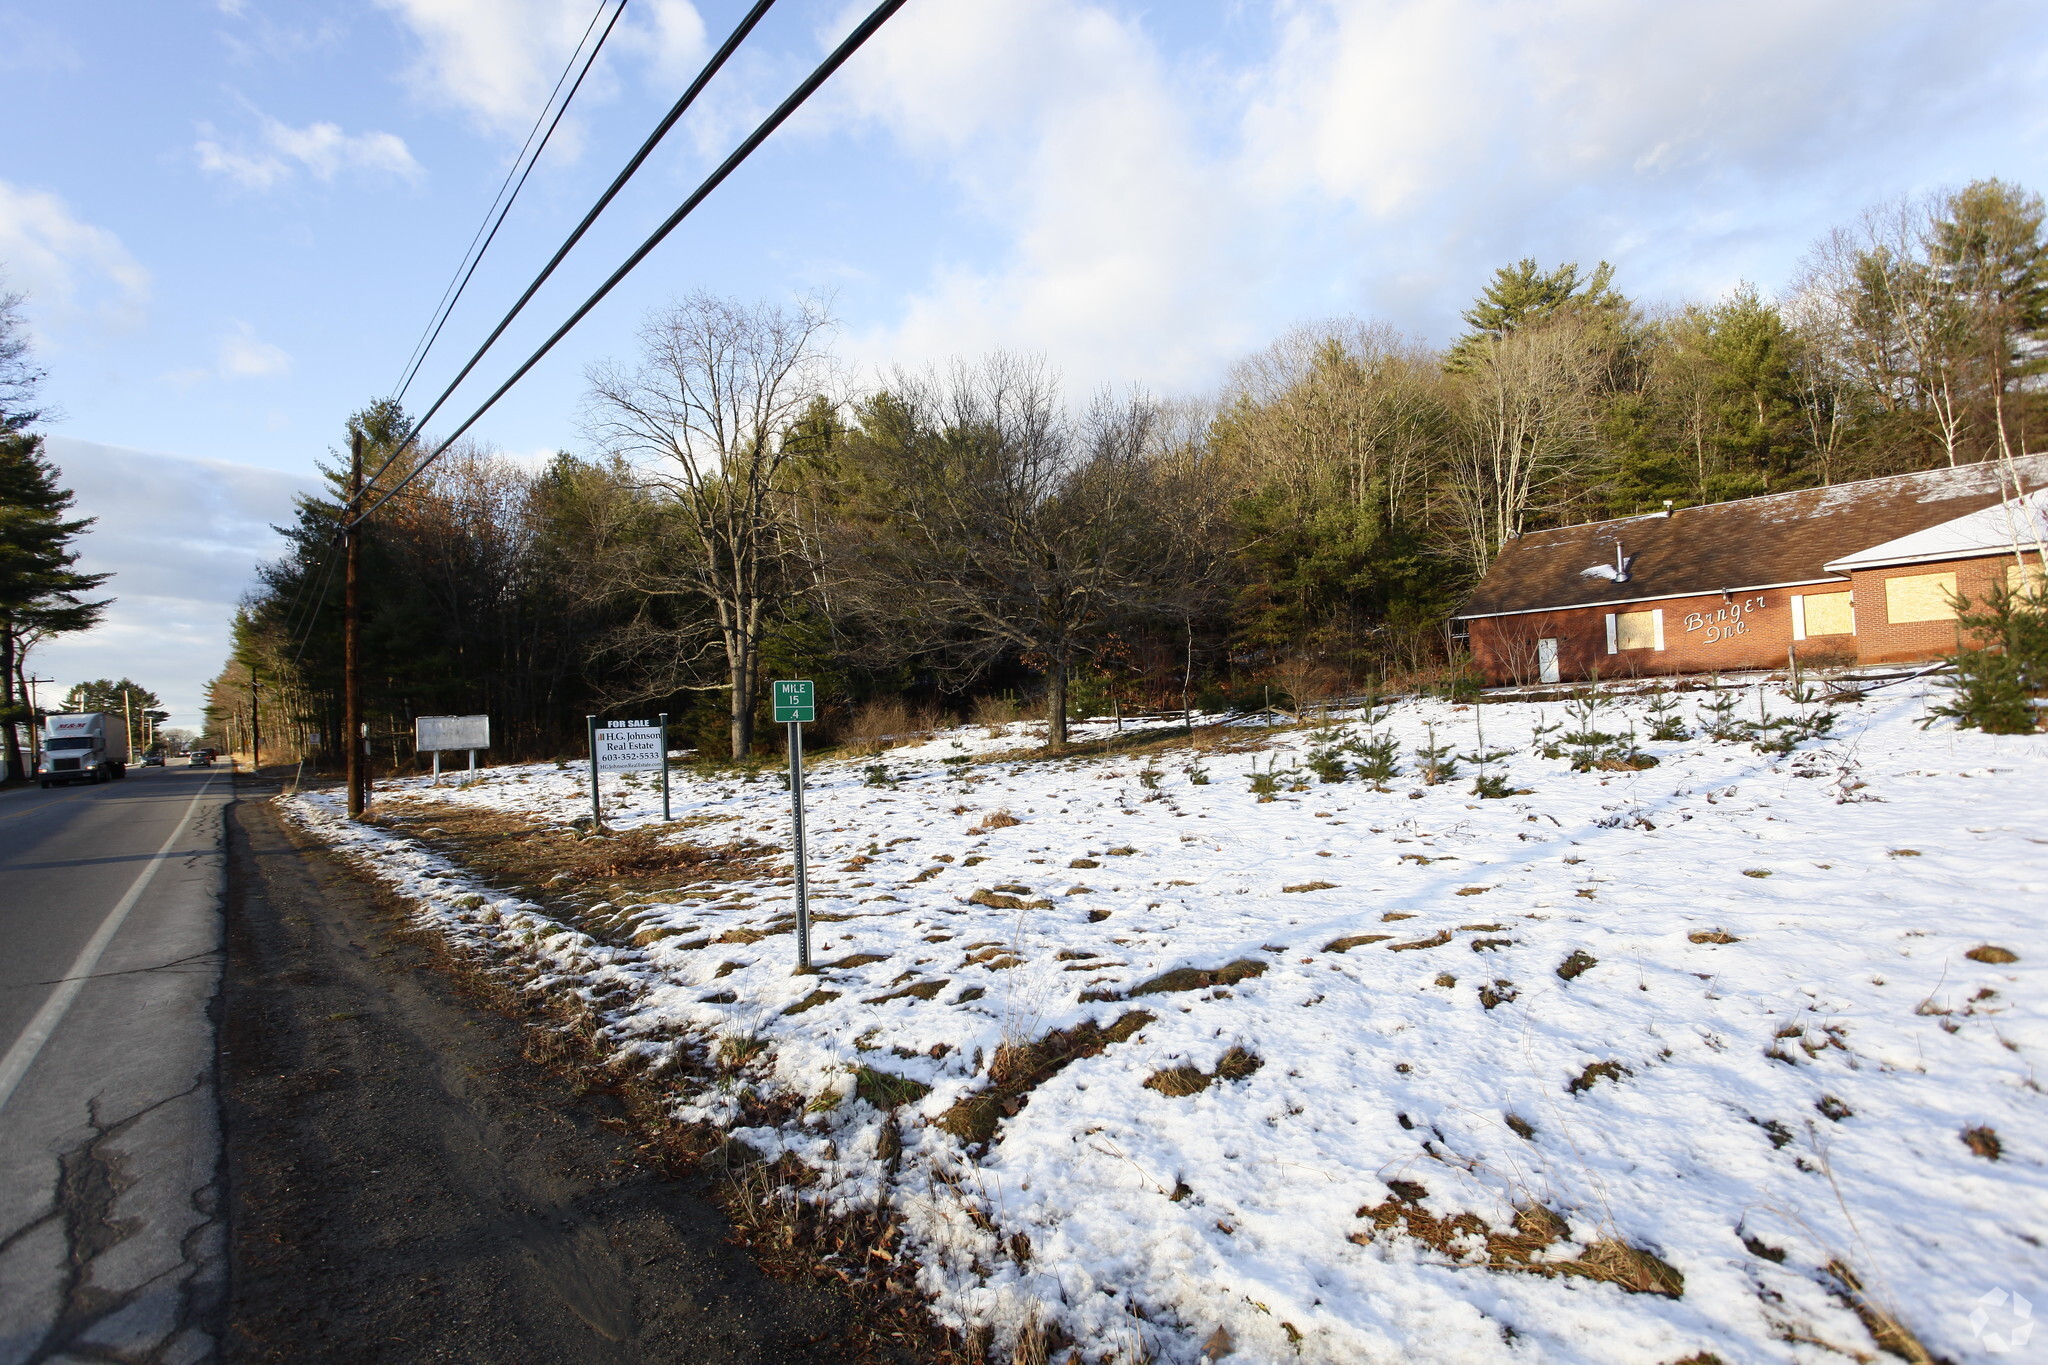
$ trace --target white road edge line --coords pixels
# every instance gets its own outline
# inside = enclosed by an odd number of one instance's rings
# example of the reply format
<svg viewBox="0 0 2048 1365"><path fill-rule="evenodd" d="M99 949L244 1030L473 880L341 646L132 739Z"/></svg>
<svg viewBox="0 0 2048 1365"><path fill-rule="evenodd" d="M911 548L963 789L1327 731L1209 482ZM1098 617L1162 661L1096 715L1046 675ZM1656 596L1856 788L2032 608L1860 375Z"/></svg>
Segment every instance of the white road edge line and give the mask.
<svg viewBox="0 0 2048 1365"><path fill-rule="evenodd" d="M209 776L166 841L105 918L96 932L83 948L55 990L0 1061L0 1112L4 1108L96 967L99 959L174 847L180 841L214 781Z"/></svg>

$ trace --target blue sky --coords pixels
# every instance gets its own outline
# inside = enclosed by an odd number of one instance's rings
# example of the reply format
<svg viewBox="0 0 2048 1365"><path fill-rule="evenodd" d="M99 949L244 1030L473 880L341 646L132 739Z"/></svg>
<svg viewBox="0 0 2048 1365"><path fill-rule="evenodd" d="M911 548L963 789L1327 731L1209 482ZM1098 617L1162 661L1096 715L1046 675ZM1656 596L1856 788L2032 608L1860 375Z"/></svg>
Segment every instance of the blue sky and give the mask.
<svg viewBox="0 0 2048 1365"><path fill-rule="evenodd" d="M1212 390L1231 363L1300 319L1356 313L1441 342L1493 266L1515 258L1616 262L1620 287L1652 304L1717 294L1743 279L1782 288L1813 238L1876 200L1994 175L2048 188L2048 12L2036 4L1854 0L1521 0L913 0L898 19L478 429L487 442L519 456L584 445L576 418L587 364L629 353L639 317L667 296L700 287L748 297L830 292L851 378L996 346L1041 352L1079 389L1131 382L1168 395ZM0 5L0 272L24 292L58 409L51 447L101 525L86 547L122 599L106 629L49 647L37 667L62 679L124 671L158 685L189 720L266 534L355 407L388 390L595 0L8 0ZM745 8L737 0L629 0L626 17L423 375L444 379ZM555 322L865 10L838 0L781 0L750 44L537 302L507 357Z"/></svg>

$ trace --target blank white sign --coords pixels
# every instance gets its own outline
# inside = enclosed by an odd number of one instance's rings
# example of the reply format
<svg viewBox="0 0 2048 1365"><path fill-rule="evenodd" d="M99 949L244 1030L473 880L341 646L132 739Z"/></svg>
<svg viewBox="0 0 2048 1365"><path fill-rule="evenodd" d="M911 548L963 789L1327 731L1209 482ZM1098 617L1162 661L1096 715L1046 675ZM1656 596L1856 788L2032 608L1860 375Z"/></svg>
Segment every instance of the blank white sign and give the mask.
<svg viewBox="0 0 2048 1365"><path fill-rule="evenodd" d="M416 750L422 752L485 749L490 748L490 728L488 715L468 715L464 716L422 716L416 718Z"/></svg>

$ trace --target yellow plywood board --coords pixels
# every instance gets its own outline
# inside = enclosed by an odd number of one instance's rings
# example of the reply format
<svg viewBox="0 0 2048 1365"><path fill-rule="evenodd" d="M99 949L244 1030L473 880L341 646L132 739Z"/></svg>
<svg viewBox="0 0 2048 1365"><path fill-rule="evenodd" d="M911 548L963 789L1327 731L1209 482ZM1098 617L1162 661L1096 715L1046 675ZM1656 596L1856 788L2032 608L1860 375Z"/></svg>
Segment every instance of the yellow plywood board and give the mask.
<svg viewBox="0 0 2048 1365"><path fill-rule="evenodd" d="M2048 583L2048 576L2039 564L2014 564L2006 567L2006 584L2009 591L2015 594L2039 594Z"/></svg>
<svg viewBox="0 0 2048 1365"><path fill-rule="evenodd" d="M1807 636L1844 635L1853 634L1855 630L1851 591L1804 595L1804 623Z"/></svg>
<svg viewBox="0 0 2048 1365"><path fill-rule="evenodd" d="M1885 580L1887 619L1891 624L1954 620L1956 615L1953 604L1957 583L1956 573L1950 572L1895 577Z"/></svg>
<svg viewBox="0 0 2048 1365"><path fill-rule="evenodd" d="M1656 647L1655 613L1648 610L1618 614L1616 618L1616 645L1619 650L1652 649Z"/></svg>

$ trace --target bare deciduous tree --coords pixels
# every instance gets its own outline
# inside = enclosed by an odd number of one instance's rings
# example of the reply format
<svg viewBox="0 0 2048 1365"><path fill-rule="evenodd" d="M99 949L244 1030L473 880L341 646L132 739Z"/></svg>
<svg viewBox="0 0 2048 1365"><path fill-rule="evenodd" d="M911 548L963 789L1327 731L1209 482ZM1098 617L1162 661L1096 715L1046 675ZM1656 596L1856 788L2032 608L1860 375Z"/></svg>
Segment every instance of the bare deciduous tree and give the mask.
<svg viewBox="0 0 2048 1365"><path fill-rule="evenodd" d="M740 759L751 753L761 638L783 578L787 495L782 476L794 453L787 435L798 416L827 385L832 365L822 343L833 322L822 303L805 299L790 307L745 304L700 292L650 317L641 330L641 360L634 369L597 368L591 372L587 427L599 445L638 468L654 493L661 552L633 556L626 571L632 587L647 594L695 598L710 613L712 638L724 663L732 755ZM695 627L686 620L668 628L678 654L692 649Z"/></svg>
<svg viewBox="0 0 2048 1365"><path fill-rule="evenodd" d="M1151 517L1155 480L1173 476L1147 459L1158 423L1155 408L1143 399L1098 398L1079 423L1068 423L1042 362L997 354L972 367L957 365L947 379L899 374L887 392L888 418L869 425L888 429L862 447L859 489L834 550L838 599L909 653L949 651L967 667L980 667L1007 653L1020 656L1047 676L1048 744L1064 747L1069 682L1075 667L1117 622L1147 611L1164 615L1188 580L1175 521Z"/></svg>
<svg viewBox="0 0 2048 1365"><path fill-rule="evenodd" d="M1462 428L1454 453L1449 492L1459 512L1466 553L1475 571L1482 574L1506 540L1521 533L1532 512L1548 510L1559 490L1583 491L1587 481L1586 459L1596 448L1597 393L1603 364L1579 317L1565 315L1484 343L1462 376Z"/></svg>

